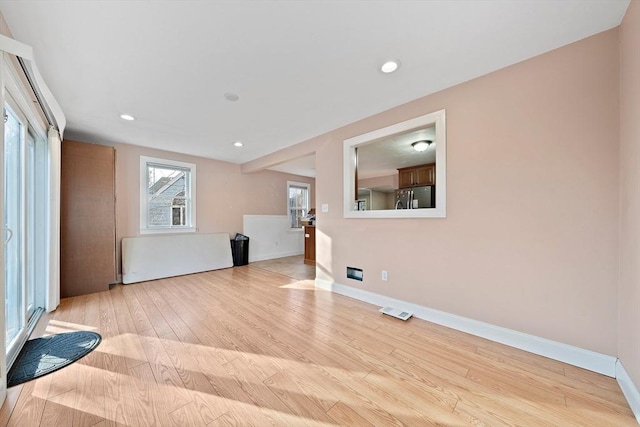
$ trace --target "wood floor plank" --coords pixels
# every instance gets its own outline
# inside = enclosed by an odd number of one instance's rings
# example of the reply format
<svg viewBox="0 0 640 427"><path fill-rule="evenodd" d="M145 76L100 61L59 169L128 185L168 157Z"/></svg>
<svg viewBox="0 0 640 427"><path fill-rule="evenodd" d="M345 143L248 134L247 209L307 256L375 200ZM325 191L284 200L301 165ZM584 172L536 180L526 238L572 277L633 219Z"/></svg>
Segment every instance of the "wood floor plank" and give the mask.
<svg viewBox="0 0 640 427"><path fill-rule="evenodd" d="M76 389L79 378L75 374L78 368L70 365L64 369L61 369L48 375L51 377L51 383L48 389L48 393L47 398L49 399L61 394L63 394Z"/></svg>
<svg viewBox="0 0 640 427"><path fill-rule="evenodd" d="M347 426L369 427L374 427L374 425L358 414L358 412L349 406L342 403L343 402L338 401L327 413L334 421L340 425Z"/></svg>
<svg viewBox="0 0 640 427"><path fill-rule="evenodd" d="M552 372L558 375L565 376L565 368L566 364L541 356L530 353L523 350L513 348L505 345L499 346L494 343L491 347L478 346L476 352L480 355L508 363L512 363L520 369L527 370L534 370L535 373L537 369L544 372Z"/></svg>
<svg viewBox="0 0 640 427"><path fill-rule="evenodd" d="M97 349L79 361L57 372L10 390L6 405L0 411L0 425L23 426L144 426L161 425L264 426L406 425L489 426L631 426L637 424L616 380L414 318L404 323L378 313L378 307L312 287L288 276L250 265L129 285L118 285L107 291L63 300L56 311L45 316L36 329L40 335L78 330L96 330L104 339Z"/></svg>
<svg viewBox="0 0 640 427"><path fill-rule="evenodd" d="M106 351L123 356L125 360L127 368L131 368L140 364L148 363L148 359L143 347L144 344L141 336L144 332L138 335L133 324L131 316L117 316L116 322L119 333L116 337L107 337L105 340L105 347L102 351Z"/></svg>
<svg viewBox="0 0 640 427"><path fill-rule="evenodd" d="M265 408L284 413L291 412L288 406L282 402L275 393L258 378L252 372L248 372L244 369L237 369L235 365L231 363L227 363L221 366L226 373L210 378L210 381L228 389L229 395L236 401ZM233 410L235 405L230 404L230 410Z"/></svg>
<svg viewBox="0 0 640 427"><path fill-rule="evenodd" d="M575 395L567 396L566 400L567 408L579 411L602 425L609 423L620 426L627 425L631 426L633 423L628 421L634 416L630 408L625 408L618 405L609 405L605 403L598 402L594 402L593 399L583 396Z"/></svg>
<svg viewBox="0 0 640 427"><path fill-rule="evenodd" d="M167 301L169 304L185 323L189 324L192 331L199 341L206 346L214 349L213 355L221 363L225 363L230 360L229 357L237 357L231 352L217 352L216 349L230 349L235 350L236 346L233 340L228 337L217 325L218 321L208 313L210 306L201 307L200 302L193 301L189 302L190 293L180 289L180 287L164 283L160 283L163 287L163 291L167 293Z"/></svg>
<svg viewBox="0 0 640 427"><path fill-rule="evenodd" d="M74 412L73 425L94 425L105 419L106 415L104 388L104 378L102 374L103 363L102 358L102 353L95 351L89 354L92 356L90 363L84 364L78 364L79 370L79 377L76 390L76 398L75 407L80 409Z"/></svg>
<svg viewBox="0 0 640 427"><path fill-rule="evenodd" d="M20 396L10 417L7 426L39 426L42 418L51 382L52 376L50 375L23 384L21 391Z"/></svg>
<svg viewBox="0 0 640 427"><path fill-rule="evenodd" d="M74 409L76 397L75 389L58 395L51 398L47 399L41 421L41 425L56 426L73 426Z"/></svg>
<svg viewBox="0 0 640 427"><path fill-rule="evenodd" d="M216 390L211 384L207 376L203 373L197 360L188 352L188 347L195 347L195 345L181 342L172 332L173 337L166 336L161 338L162 343L177 372L186 388L195 392L191 394L192 403L188 403L186 406L195 405L201 417L205 423L209 423L228 411L228 407L223 399L218 396Z"/></svg>
<svg viewBox="0 0 640 427"><path fill-rule="evenodd" d="M322 395L330 395L357 410L359 414L369 422L375 425L402 425L403 423L380 405L362 394L360 381L363 377L361 372L323 364L324 358L314 353L307 352L300 354L291 348L278 348L274 346L268 350L274 354L280 354L285 358L289 357L297 361L291 368L292 373L312 379L317 387L325 391ZM300 373L297 369L302 369L304 374Z"/></svg>
<svg viewBox="0 0 640 427"><path fill-rule="evenodd" d="M132 289L138 302L142 308L147 318L159 337L160 336L173 332L172 328L158 309L145 290L142 286L135 286L128 289Z"/></svg>
<svg viewBox="0 0 640 427"><path fill-rule="evenodd" d="M167 386L171 391L172 399L165 403L169 406L166 409L169 413L193 401L192 400L176 368L171 359L165 350L160 339L156 337L143 337L143 347L149 361L150 368L153 373L156 383Z"/></svg>
<svg viewBox="0 0 640 427"><path fill-rule="evenodd" d="M127 374L126 362L122 356L104 355L105 365L103 388L105 403L105 418L116 423L127 425L137 425L138 423L135 404L131 398L135 393L135 387L132 380Z"/></svg>
<svg viewBox="0 0 640 427"><path fill-rule="evenodd" d="M295 379L286 372L280 372L265 380L264 383L270 389L296 414L300 414L307 418L330 422L331 418L325 413L338 401L334 399L328 400L326 396L318 397L319 389L315 384L303 380L299 378Z"/></svg>
<svg viewBox="0 0 640 427"><path fill-rule="evenodd" d="M86 296L77 296L79 297L74 297L69 315L68 322L72 324L76 330L82 330L86 329L84 318L85 318L85 309L86 303L88 299Z"/></svg>
<svg viewBox="0 0 640 427"><path fill-rule="evenodd" d="M22 391L23 385L19 385L7 389L7 394L4 402L0 411L0 426L6 426L16 405Z"/></svg>
<svg viewBox="0 0 640 427"><path fill-rule="evenodd" d="M133 367L129 369L129 374L132 378L134 392L131 397L135 402L135 407L137 418L141 426L149 426L162 425L169 415L169 413L164 406L164 399L171 399L170 393L167 389L167 396L162 395L163 391L156 382L149 363L145 363Z"/></svg>
<svg viewBox="0 0 640 427"><path fill-rule="evenodd" d="M589 371L585 369L565 364L564 368L565 376L576 380L582 383L590 384L600 389L607 390L619 396L620 387L615 379Z"/></svg>
<svg viewBox="0 0 640 427"><path fill-rule="evenodd" d="M194 403L191 403L187 405L174 411L170 415L170 419L173 426L177 427L190 426L197 427L206 426L207 424L199 412L198 409Z"/></svg>
<svg viewBox="0 0 640 427"><path fill-rule="evenodd" d="M148 318L134 291L135 287L123 286L119 288L133 319L135 326L138 331L143 331L154 328L151 322Z"/></svg>
<svg viewBox="0 0 640 427"><path fill-rule="evenodd" d="M173 332L182 342L186 342L199 345L200 341L193 333L187 324L182 319L172 308L163 297L158 290L156 283L150 282L144 284L144 288L147 293L158 309L162 314L170 326Z"/></svg>
<svg viewBox="0 0 640 427"><path fill-rule="evenodd" d="M499 406L495 407L490 407L477 405L472 401L467 401L461 398L456 405L453 412L469 424L480 427L510 427L519 425L523 426L526 424L520 424L503 411ZM534 419L530 419L526 425L528 427L542 427L546 425Z"/></svg>

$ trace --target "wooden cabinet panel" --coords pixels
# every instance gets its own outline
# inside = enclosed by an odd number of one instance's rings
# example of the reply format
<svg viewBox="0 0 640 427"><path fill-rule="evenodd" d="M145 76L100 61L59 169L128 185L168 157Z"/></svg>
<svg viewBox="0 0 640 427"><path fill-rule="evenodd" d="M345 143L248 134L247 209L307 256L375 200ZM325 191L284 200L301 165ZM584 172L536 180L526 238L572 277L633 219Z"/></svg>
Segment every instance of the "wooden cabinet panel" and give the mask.
<svg viewBox="0 0 640 427"><path fill-rule="evenodd" d="M435 165L433 162L432 164L422 165L411 167L398 169L399 177L399 187L402 188L430 185L435 185Z"/></svg>
<svg viewBox="0 0 640 427"><path fill-rule="evenodd" d="M61 297L68 297L109 290L109 284L116 282L115 231L115 149L111 147L65 140L62 144L61 185L61 254L60 263Z"/></svg>
<svg viewBox="0 0 640 427"><path fill-rule="evenodd" d="M433 185L435 182L435 164L431 164L417 167L415 171L417 185L423 186L424 185Z"/></svg>
<svg viewBox="0 0 640 427"><path fill-rule="evenodd" d="M414 169L412 168L410 169L399 169L399 187L402 188L409 187L413 186L414 178Z"/></svg>
<svg viewBox="0 0 640 427"><path fill-rule="evenodd" d="M315 238L315 226L304 226L304 236L305 240L304 247L304 264L316 265L316 256L315 249L316 251Z"/></svg>

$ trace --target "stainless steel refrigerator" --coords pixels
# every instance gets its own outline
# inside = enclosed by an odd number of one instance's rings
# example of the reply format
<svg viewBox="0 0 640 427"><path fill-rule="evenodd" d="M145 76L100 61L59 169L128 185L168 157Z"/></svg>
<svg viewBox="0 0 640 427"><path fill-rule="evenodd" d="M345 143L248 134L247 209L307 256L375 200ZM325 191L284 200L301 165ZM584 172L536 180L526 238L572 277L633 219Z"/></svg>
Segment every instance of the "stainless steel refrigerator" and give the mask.
<svg viewBox="0 0 640 427"><path fill-rule="evenodd" d="M425 186L421 187L417 187L397 190L395 200L395 209L412 209L435 208L435 186Z"/></svg>

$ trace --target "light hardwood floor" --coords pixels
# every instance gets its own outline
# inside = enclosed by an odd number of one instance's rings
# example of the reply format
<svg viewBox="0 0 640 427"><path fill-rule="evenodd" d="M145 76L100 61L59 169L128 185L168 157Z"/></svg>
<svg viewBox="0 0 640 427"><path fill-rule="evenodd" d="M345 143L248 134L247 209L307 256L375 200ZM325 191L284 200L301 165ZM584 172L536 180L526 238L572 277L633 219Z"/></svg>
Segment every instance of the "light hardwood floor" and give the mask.
<svg viewBox="0 0 640 427"><path fill-rule="evenodd" d="M79 362L40 379L9 389L7 401L0 412L0 423L15 426L209 425L214 426L330 426L442 425L447 426L637 426L616 380L416 319L403 322L377 313L378 308L349 298L314 289L312 281L297 281L252 265L235 268L123 286L101 293L69 298L40 325L42 334L86 329L100 332L104 339L98 348Z"/></svg>
<svg viewBox="0 0 640 427"><path fill-rule="evenodd" d="M314 279L316 267L313 265L304 264L304 255L299 255L254 262L251 263L252 266L257 267L281 274L299 280Z"/></svg>

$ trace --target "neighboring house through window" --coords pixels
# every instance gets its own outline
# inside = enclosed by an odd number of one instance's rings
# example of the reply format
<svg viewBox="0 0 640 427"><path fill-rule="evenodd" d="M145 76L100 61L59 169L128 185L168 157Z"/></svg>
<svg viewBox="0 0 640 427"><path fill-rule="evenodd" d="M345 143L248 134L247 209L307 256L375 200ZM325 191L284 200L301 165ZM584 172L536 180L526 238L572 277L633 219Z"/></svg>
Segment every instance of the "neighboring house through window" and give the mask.
<svg viewBox="0 0 640 427"><path fill-rule="evenodd" d="M196 165L194 164L141 156L140 161L140 234L175 232L187 232L196 230L195 214L196 208L195 203L196 199L195 194Z"/></svg>
<svg viewBox="0 0 640 427"><path fill-rule="evenodd" d="M309 199L310 185L306 183L302 183L289 181L287 183L288 205L288 214L289 224L291 229L302 229L301 219L307 215L309 211Z"/></svg>

